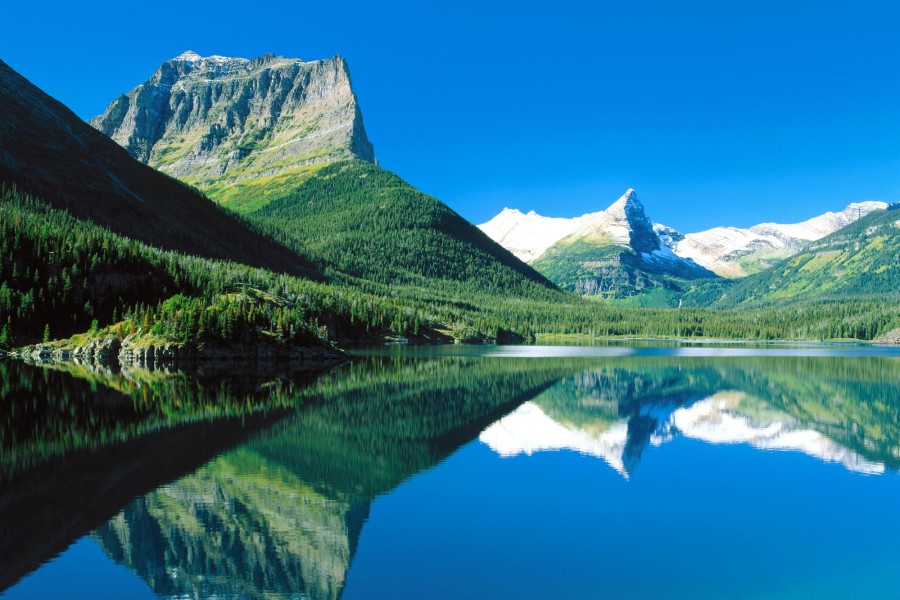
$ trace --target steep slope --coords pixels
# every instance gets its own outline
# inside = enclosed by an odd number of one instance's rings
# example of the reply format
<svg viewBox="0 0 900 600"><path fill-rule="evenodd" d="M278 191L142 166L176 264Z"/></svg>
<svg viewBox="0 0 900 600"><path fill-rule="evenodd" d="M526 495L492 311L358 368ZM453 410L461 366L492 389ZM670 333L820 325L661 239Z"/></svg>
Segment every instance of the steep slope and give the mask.
<svg viewBox="0 0 900 600"><path fill-rule="evenodd" d="M697 263L724 277L741 277L758 272L781 260L799 252L808 242L820 239L846 226L873 211L887 208L887 203L870 201L850 204L841 212L828 212L800 223L792 224L764 223L745 229L733 227L719 227L696 233L685 234L673 246L673 250L677 255L693 259Z"/></svg>
<svg viewBox="0 0 900 600"><path fill-rule="evenodd" d="M425 285L431 280L451 280L484 289L523 291L534 284L544 287L553 287L545 278L517 259L440 201L417 190L392 173L364 161L351 161L325 166L298 185L268 189L267 201L257 209L252 202L241 204L241 211L254 221L280 233L289 245L312 259L319 268L339 278L346 276L387 284Z"/></svg>
<svg viewBox="0 0 900 600"><path fill-rule="evenodd" d="M808 244L803 251L777 264L769 269L750 276L721 291L715 301L718 306L727 307L741 304L768 303L791 299L807 300L829 298L889 297L896 299L900 289L900 212L896 203L887 210L877 210L828 236ZM714 300L705 297L703 301Z"/></svg>
<svg viewBox="0 0 900 600"><path fill-rule="evenodd" d="M298 273L310 271L298 255L252 231L243 223L223 211L194 190L134 160L116 144L83 122L63 105L48 96L4 63L0 61L0 102L5 109L0 124L0 181L31 191L60 208L126 235L157 246L210 257L223 258L276 270Z"/></svg>
<svg viewBox="0 0 900 600"><path fill-rule="evenodd" d="M661 289L676 292L681 290L685 280L716 277L712 273L690 260L679 257L663 242L633 190L629 189L623 196L604 211L583 216L578 219L578 228L552 245L533 262L534 267L562 288L584 295L621 298Z"/></svg>
<svg viewBox="0 0 900 600"><path fill-rule="evenodd" d="M490 239L440 201L420 192L375 164L372 148L365 135L359 106L351 86L347 64L341 57L307 63L270 55L254 60L218 57L201 58L191 52L163 64L151 79L112 103L108 111L91 122L129 150L134 156L205 190L212 199L240 213L295 250L312 259L319 269L342 281L421 285L440 290L435 281L454 281L481 291L503 290L518 293L544 293L553 284Z"/></svg>
<svg viewBox="0 0 900 600"><path fill-rule="evenodd" d="M354 157L373 162L373 146L367 139L358 102L352 90L347 63L340 57L309 62L269 54L252 60L217 56L203 57L189 51L162 64L150 79L113 101L103 114L91 120L91 124L117 142L138 160L199 187L230 184L247 179L293 171L314 164Z"/></svg>

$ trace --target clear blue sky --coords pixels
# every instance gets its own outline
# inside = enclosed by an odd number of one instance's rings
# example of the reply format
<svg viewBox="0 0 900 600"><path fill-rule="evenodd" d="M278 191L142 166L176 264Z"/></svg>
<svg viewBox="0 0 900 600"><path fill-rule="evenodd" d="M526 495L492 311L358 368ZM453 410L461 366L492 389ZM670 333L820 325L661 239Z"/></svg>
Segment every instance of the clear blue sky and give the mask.
<svg viewBox="0 0 900 600"><path fill-rule="evenodd" d="M744 226L765 220L794 221L864 199L900 201L900 2L790 2L684 2L626 0L611 2L370 1L194 2L8 2L0 20L0 58L86 119L102 111L111 99L146 79L162 61L191 48L200 53L252 57L271 52L309 60L340 54L348 58L368 132L382 165L444 201L477 224L507 206L565 217L604 208L629 187L635 187L653 219L689 232L723 223Z"/></svg>

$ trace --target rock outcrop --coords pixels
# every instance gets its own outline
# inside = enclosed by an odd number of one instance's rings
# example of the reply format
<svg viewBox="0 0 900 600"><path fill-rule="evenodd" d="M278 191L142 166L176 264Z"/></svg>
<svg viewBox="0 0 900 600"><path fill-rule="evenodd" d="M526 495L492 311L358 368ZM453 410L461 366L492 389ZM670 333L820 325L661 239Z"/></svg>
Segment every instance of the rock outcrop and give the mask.
<svg viewBox="0 0 900 600"><path fill-rule="evenodd" d="M89 123L125 148L133 157L182 180L203 187L274 175L315 164L350 158L374 162L374 150L367 137L346 61L341 56L309 62L269 54L252 60L217 56L203 57L189 51L162 64L150 79L113 101L104 113Z"/></svg>
<svg viewBox="0 0 900 600"><path fill-rule="evenodd" d="M13 351L10 355L31 362L72 362L95 365L116 365L122 367L135 367L150 368L203 361L288 361L326 363L345 360L348 356L340 350L325 345L304 347L275 343L257 343L251 344L235 343L227 345L204 344L198 345L169 342L158 344L137 343L131 336L120 341L117 337L107 337L80 344L58 342L28 346Z"/></svg>
<svg viewBox="0 0 900 600"><path fill-rule="evenodd" d="M873 343L877 344L881 344L900 345L900 328L891 331L873 340Z"/></svg>

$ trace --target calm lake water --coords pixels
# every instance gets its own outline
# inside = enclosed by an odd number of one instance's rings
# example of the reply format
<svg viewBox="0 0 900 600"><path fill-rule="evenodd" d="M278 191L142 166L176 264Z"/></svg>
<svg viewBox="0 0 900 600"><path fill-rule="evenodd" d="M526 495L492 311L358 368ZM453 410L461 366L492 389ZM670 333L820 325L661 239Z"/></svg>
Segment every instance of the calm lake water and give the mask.
<svg viewBox="0 0 900 600"><path fill-rule="evenodd" d="M774 346L625 344L605 346L385 348L329 372L208 368L192 374L139 371L103 372L81 367L48 369L0 361L0 598L519 598L742 598L899 598L900 582L900 350L847 345Z"/></svg>

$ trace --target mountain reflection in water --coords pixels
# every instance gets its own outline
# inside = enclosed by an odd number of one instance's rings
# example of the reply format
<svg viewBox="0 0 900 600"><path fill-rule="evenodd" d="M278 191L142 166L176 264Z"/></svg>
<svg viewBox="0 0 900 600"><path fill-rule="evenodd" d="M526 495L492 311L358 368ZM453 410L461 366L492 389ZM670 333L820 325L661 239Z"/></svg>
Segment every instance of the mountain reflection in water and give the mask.
<svg viewBox="0 0 900 600"><path fill-rule="evenodd" d="M151 439L159 430L191 432L198 419L187 410L154 413L152 428L132 427L107 443L79 445L79 469L112 480L133 478L134 484L104 508L105 524L85 521L77 499L56 502L54 527L71 533L45 549L22 515L49 505L51 496L67 496L50 478L66 482L63 466L74 454L64 445L37 465L21 448L37 448L39 441L21 434L3 439L5 455L21 457L22 466L6 465L0 492L0 521L4 538L20 546L38 549L27 562L3 560L0 571L5 588L96 526L91 536L111 558L131 569L160 596L209 598L340 597L374 501L416 474L433 468L462 446L478 439L503 457L567 449L602 459L625 477L635 477L643 454L680 436L714 444L745 444L758 449L795 451L866 474L894 471L900 466L900 360L889 357L623 357L550 359L400 356L371 357L321 375L256 380L231 392L216 388L217 397L233 393L233 414L203 416L203 439L197 439L198 457L184 462L184 471L142 472L128 459L116 464L115 457L129 442ZM29 368L6 365L7 380L27 381L33 396L45 394L40 382L60 376L39 377ZM233 422L241 405L248 427L200 450L217 428ZM117 385L118 392L137 398L145 388ZM44 436L59 435L45 412ZM101 407L84 423L105 423ZM45 484L27 485L36 472ZM92 430L86 425L80 435L89 439ZM102 379L94 388L112 390ZM67 383L74 390L84 378ZM6 414L12 431L15 415Z"/></svg>

